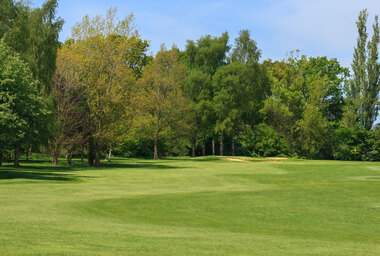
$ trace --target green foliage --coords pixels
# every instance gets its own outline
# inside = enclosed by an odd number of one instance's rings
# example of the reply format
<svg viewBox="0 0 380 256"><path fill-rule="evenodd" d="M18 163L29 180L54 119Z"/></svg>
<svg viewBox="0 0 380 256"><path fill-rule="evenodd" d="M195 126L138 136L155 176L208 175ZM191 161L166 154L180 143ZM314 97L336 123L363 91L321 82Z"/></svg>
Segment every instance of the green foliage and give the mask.
<svg viewBox="0 0 380 256"><path fill-rule="evenodd" d="M33 79L32 74L27 64L22 61L19 55L15 53L1 39L0 44L0 132L0 144L3 149L8 149L12 147L20 146L23 142L29 138L41 136L40 132L47 124L47 115L48 113L46 104L38 94L37 87L37 82Z"/></svg>
<svg viewBox="0 0 380 256"><path fill-rule="evenodd" d="M152 148L153 150L153 141L146 139L140 138L136 139L132 138L126 138L120 147L119 146L118 152L126 157L131 158L138 158L153 157Z"/></svg>
<svg viewBox="0 0 380 256"><path fill-rule="evenodd" d="M268 125L264 123L257 125L253 128L246 126L242 133L239 136L239 141L244 151L255 157L267 157L284 156L288 155L288 150L285 143L284 139L282 139L277 131Z"/></svg>
<svg viewBox="0 0 380 256"><path fill-rule="evenodd" d="M368 138L369 150L367 154L368 160L375 161L380 161L380 126L378 125L373 129L371 130L369 140Z"/></svg>
<svg viewBox="0 0 380 256"><path fill-rule="evenodd" d="M214 95L213 102L217 120L215 130L217 132L224 132L228 133L240 125L243 113L246 112L246 108L249 104L251 94L249 89L251 84L249 71L246 65L238 63L235 63L221 67L213 77L213 87Z"/></svg>
<svg viewBox="0 0 380 256"><path fill-rule="evenodd" d="M297 141L302 154L310 158L320 158L324 157L324 152L328 147L329 125L326 118L322 114L320 110L316 106L310 105L306 105L303 115L302 119L297 122L297 126L296 130L298 135L296 142Z"/></svg>
<svg viewBox="0 0 380 256"><path fill-rule="evenodd" d="M95 165L99 167L99 155L102 150L118 146L122 141L130 119L129 106L132 97L131 92L134 85L148 59L146 56L147 42L142 40L134 24L134 18L132 14L122 19L118 19L116 9L111 8L107 12L106 17L99 16L93 17L85 16L81 23L77 23L73 29L72 37L59 51L59 73L67 80L69 85L80 86L86 106L82 110L88 121L85 126L88 139L92 138L94 142Z"/></svg>
<svg viewBox="0 0 380 256"><path fill-rule="evenodd" d="M367 139L368 141L369 133L365 129L358 126L353 127L342 127L335 130L334 142L333 151L333 155L334 159L341 160L366 160L366 155L368 148L368 144Z"/></svg>
<svg viewBox="0 0 380 256"><path fill-rule="evenodd" d="M251 66L258 63L261 56L261 51L258 49L257 44L254 40L250 38L250 32L247 30L241 30L239 33L239 37L235 39L235 44L231 57L231 61L233 62L237 62L246 64L250 66Z"/></svg>
<svg viewBox="0 0 380 256"><path fill-rule="evenodd" d="M224 32L221 37L211 37L211 35L207 35L201 38L195 42L191 40L187 41L184 60L188 68L200 70L212 76L220 66L224 65L226 61L226 55L230 48L228 44L229 37L227 32Z"/></svg>
<svg viewBox="0 0 380 256"><path fill-rule="evenodd" d="M181 85L185 77L185 67L179 63L178 49L174 47L170 50L166 50L163 46L154 59L151 65L148 65L144 70L141 79L139 79L133 95L132 104L132 108L134 112L133 128L140 137L154 141L154 158L158 160L159 154L159 144L166 140L172 141L174 146L177 139L179 140L186 139L190 129L190 121L191 116L190 111L191 103L184 97Z"/></svg>
<svg viewBox="0 0 380 256"><path fill-rule="evenodd" d="M370 41L367 42L368 38L368 34L366 25L368 17L368 13L366 9L360 12L357 23L357 29L358 33L357 44L355 48L351 68L352 66L353 75L352 80L347 84L346 89L347 98L345 116L343 124L346 126L354 126L359 124L369 131L373 126L378 114L379 109L380 75L379 52L380 35L379 34L378 15L375 16L375 21L373 25L373 35Z"/></svg>
<svg viewBox="0 0 380 256"><path fill-rule="evenodd" d="M305 56L297 57L291 56L285 61L273 63L267 60L264 64L267 66L271 79L272 87L271 89L272 95L267 99L261 112L265 115L265 122L273 127L284 138L289 149L294 153L311 158L327 158L331 156L331 143L327 140L327 136L338 124L342 117L343 107L343 99L342 90L348 74L348 70L340 66L336 59L327 59L326 57L308 58Z"/></svg>
<svg viewBox="0 0 380 256"><path fill-rule="evenodd" d="M39 81L38 86L39 90L49 94L52 88L52 77L56 68L56 60L57 50L59 46L58 37L63 25L63 20L56 17L56 10L58 5L57 0L48 0L43 4L41 8L36 8L32 9L26 2L22 1L12 2L14 1L1 0L6 3L2 7L5 11L5 16L0 21L0 26L3 31L0 31L0 38L3 37L5 41L14 51L18 52L23 60L27 62L32 72L35 79Z"/></svg>

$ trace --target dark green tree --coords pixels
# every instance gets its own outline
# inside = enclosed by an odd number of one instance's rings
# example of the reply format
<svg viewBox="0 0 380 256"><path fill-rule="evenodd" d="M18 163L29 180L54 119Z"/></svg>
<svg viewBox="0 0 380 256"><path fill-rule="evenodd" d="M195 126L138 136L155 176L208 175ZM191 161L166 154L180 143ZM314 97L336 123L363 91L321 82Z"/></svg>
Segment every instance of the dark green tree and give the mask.
<svg viewBox="0 0 380 256"><path fill-rule="evenodd" d="M213 100L213 88L211 85L211 79L219 67L225 65L227 60L227 54L230 49L228 43L229 37L227 31L219 37L213 37L209 35L202 37L195 42L191 40L187 41L187 45L182 58L187 70L188 77L185 81L184 90L186 96L194 102L194 113L195 123L193 131L192 148L195 149L197 138L200 137L202 141L202 151L204 155L206 151L206 141L207 137L212 137L212 154L215 155L215 137L214 130L216 122ZM199 90L201 86L203 90Z"/></svg>
<svg viewBox="0 0 380 256"><path fill-rule="evenodd" d="M1 150L15 148L15 161L14 166L18 168L19 164L18 158L20 146L30 137L36 137L40 136L40 126L45 126L48 113L46 104L43 102L42 98L38 96L37 85L37 81L31 76L31 72L27 64L23 62L18 54L13 52L3 41L0 41L0 113L1 117L0 126L0 140Z"/></svg>

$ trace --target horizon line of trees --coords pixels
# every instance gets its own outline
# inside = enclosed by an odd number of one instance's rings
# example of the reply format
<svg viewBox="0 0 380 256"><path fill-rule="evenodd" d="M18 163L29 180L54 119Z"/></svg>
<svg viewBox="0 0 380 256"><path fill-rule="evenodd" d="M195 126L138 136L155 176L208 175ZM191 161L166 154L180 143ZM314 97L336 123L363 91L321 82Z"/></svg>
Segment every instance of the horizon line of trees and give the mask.
<svg viewBox="0 0 380 256"><path fill-rule="evenodd" d="M58 166L58 157L65 155L70 166L73 156L87 157L88 165L100 167L101 157L111 160L112 154L134 157L159 157L171 155L230 155L303 157L315 159L367 160L380 161L380 127L374 125L379 111L380 73L378 15L374 20L371 38L367 31L368 11L360 11L357 23L358 37L351 68L352 74L334 58L304 56L295 51L282 61L261 60L261 51L248 30L242 30L231 45L227 31L220 36L205 35L197 40L188 40L183 52L173 45L169 50L163 45L155 56L148 56L149 42L141 38L132 15L118 20L116 8L110 8L105 16L85 17L73 27L71 38L62 44L57 40L64 20L56 17L57 0L47 0L41 8L31 8L22 1L0 0L0 127L0 161L14 159L14 166L18 167L20 153L43 152L51 154L53 164Z"/></svg>

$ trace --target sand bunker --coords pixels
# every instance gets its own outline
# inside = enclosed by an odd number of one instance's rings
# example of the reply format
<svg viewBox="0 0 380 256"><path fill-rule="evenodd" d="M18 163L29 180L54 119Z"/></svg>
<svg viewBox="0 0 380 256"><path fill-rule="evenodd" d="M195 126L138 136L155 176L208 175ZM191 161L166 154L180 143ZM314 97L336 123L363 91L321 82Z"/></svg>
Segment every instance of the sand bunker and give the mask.
<svg viewBox="0 0 380 256"><path fill-rule="evenodd" d="M243 162L249 162L249 161L236 158L228 158L226 159L230 161Z"/></svg>
<svg viewBox="0 0 380 256"><path fill-rule="evenodd" d="M288 158L284 157L268 157L264 159L273 160L288 160Z"/></svg>

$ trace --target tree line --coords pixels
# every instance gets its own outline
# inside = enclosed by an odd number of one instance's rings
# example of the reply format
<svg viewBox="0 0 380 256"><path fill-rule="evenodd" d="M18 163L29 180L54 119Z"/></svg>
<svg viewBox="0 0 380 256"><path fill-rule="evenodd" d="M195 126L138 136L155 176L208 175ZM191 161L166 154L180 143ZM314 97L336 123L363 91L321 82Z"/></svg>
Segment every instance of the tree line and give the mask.
<svg viewBox="0 0 380 256"><path fill-rule="evenodd" d="M0 160L13 161L17 168L20 153L41 152L51 154L53 165L58 165L59 156L65 155L69 166L74 155L87 160L90 166L99 166L102 158L110 160L112 154L134 157L160 157L172 155L229 155L305 157L315 159L380 160L380 127L374 125L379 112L380 70L378 55L379 38L378 15L374 20L371 37L367 31L368 11L360 11L357 23L358 37L350 70L333 58L301 56L298 51L292 52L282 61L261 60L261 51L248 30L241 30L237 38L231 42L227 31L219 36L204 35L197 40L188 40L183 51L174 46L169 49L164 46L153 56L149 54L149 41L141 38L132 14L119 20L116 9L110 8L105 16L85 17L73 27L71 37L62 44L57 40L64 21L56 16L57 0L47 0L41 8L32 8L22 1L0 0L0 136Z"/></svg>

